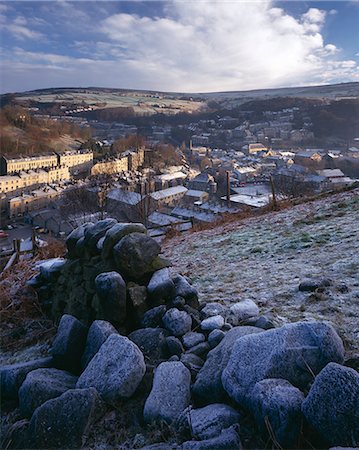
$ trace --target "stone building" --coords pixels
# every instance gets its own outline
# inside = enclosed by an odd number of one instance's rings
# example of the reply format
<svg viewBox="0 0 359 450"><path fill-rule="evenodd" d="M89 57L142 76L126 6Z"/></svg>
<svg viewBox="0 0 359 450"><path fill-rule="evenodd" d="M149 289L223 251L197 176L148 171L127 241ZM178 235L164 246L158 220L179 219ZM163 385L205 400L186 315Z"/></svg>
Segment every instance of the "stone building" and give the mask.
<svg viewBox="0 0 359 450"><path fill-rule="evenodd" d="M0 193L7 193L27 188L31 186L46 184L56 183L70 179L69 168L67 167L55 167L47 169L35 170L22 171L14 175L0 176Z"/></svg>
<svg viewBox="0 0 359 450"><path fill-rule="evenodd" d="M92 163L93 159L93 152L89 150L78 150L76 151L67 151L63 153L58 153L58 165L65 167L72 167L79 166L85 164Z"/></svg>
<svg viewBox="0 0 359 450"><path fill-rule="evenodd" d="M120 158L116 158L109 160L102 161L95 164L91 169L91 175L97 175L106 173L107 174L114 174L130 170L129 169L129 160L127 156L124 156Z"/></svg>
<svg viewBox="0 0 359 450"><path fill-rule="evenodd" d="M46 155L26 156L9 157L5 155L1 156L0 161L0 175L9 175L23 171L50 168L56 167L58 164L58 157L55 153L51 153Z"/></svg>

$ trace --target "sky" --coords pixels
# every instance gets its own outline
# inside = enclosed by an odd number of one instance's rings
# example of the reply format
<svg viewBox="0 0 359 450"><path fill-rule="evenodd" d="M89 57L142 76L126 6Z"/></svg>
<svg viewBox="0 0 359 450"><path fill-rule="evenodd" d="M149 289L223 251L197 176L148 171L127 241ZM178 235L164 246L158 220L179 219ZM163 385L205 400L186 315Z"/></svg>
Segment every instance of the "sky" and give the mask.
<svg viewBox="0 0 359 450"><path fill-rule="evenodd" d="M214 1L202 0L144 1L53 1L0 1L0 93L16 92L53 87L101 87L141 89L177 92L211 92L286 87L359 81L359 1L284 1L262 0L257 1L231 0Z"/></svg>

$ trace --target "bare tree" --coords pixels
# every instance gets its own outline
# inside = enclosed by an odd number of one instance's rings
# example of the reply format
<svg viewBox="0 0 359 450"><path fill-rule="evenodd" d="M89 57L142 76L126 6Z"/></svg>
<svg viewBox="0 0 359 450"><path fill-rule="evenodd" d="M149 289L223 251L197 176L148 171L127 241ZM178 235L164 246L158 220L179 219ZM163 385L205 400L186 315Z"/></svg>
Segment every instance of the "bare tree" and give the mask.
<svg viewBox="0 0 359 450"><path fill-rule="evenodd" d="M283 196L292 198L305 196L310 195L316 192L317 188L317 184L309 180L307 180L303 177L299 175L297 176L293 176L275 175L273 178L274 188L276 193Z"/></svg>

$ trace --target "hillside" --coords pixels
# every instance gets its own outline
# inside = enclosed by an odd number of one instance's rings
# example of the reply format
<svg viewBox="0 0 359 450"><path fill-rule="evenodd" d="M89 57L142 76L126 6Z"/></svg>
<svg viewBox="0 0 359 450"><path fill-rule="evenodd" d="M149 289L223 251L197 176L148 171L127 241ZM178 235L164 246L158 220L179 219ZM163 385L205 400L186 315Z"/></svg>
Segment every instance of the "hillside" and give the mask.
<svg viewBox="0 0 359 450"><path fill-rule="evenodd" d="M21 108L8 106L0 110L0 152L12 155L26 154L28 155L51 151L61 151L73 148L77 149L81 143L90 137L90 130L87 128L80 128L78 125L64 121L58 121L50 119L41 119L32 117L27 111Z"/></svg>
<svg viewBox="0 0 359 450"><path fill-rule="evenodd" d="M160 256L161 246L147 234L143 224L121 224L110 218L75 229L68 238L66 257L46 262L49 257L64 255L65 249L54 242L41 250L35 259L22 261L0 276L1 311L5 327L2 331L1 377L4 402L0 424L3 448L157 448L185 450L207 448L268 449L272 448L325 449L335 446L356 447L359 442L357 426L357 403L359 388L358 306L359 300L357 272L358 255L357 226L359 188L318 199L274 212L216 224L209 229L187 233L163 242L162 252L173 261L172 274L167 269L168 261ZM310 289L319 278L321 286L303 293L297 289L304 279ZM27 287L24 282L40 270ZM179 272L193 279L193 287ZM331 321L335 329L321 321ZM264 393L257 398L258 388ZM323 415L327 429L322 427Z"/></svg>
<svg viewBox="0 0 359 450"><path fill-rule="evenodd" d="M359 256L358 231L359 190L337 194L331 197L302 204L286 210L230 223L202 231L173 238L163 244L165 254L173 263L173 271L190 276L199 292L201 301L210 302L232 303L245 298L253 299L258 305L261 312L273 318L275 324L313 319L331 321L346 344L348 354L359 355L359 289L358 270ZM329 278L333 283L322 292L299 292L298 287L302 280Z"/></svg>
<svg viewBox="0 0 359 450"><path fill-rule="evenodd" d="M292 87L243 91L200 93L177 93L159 92L144 90L131 90L94 87L80 88L55 88L31 91L20 93L6 94L0 97L5 102L11 100L23 104L29 104L33 107L45 108L51 105L65 105L69 107L82 106L91 106L96 109L113 108L133 108L134 113L147 115L156 113L173 114L180 112L199 112L203 107L205 102L214 101L220 103L222 107L229 108L236 107L246 102L283 97L305 98L318 100L323 99L331 100L359 98L359 82L351 82L331 85Z"/></svg>

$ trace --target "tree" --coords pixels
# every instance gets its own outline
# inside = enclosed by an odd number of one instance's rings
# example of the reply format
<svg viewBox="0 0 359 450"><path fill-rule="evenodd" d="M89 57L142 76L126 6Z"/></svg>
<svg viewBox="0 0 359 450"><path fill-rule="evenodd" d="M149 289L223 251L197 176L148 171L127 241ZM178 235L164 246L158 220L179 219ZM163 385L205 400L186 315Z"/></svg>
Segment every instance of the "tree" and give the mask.
<svg viewBox="0 0 359 450"><path fill-rule="evenodd" d="M317 184L311 181L306 180L306 179L299 175L287 176L277 174L273 176L274 189L276 193L283 196L292 198L299 197L307 196L312 194L316 192L317 188Z"/></svg>

